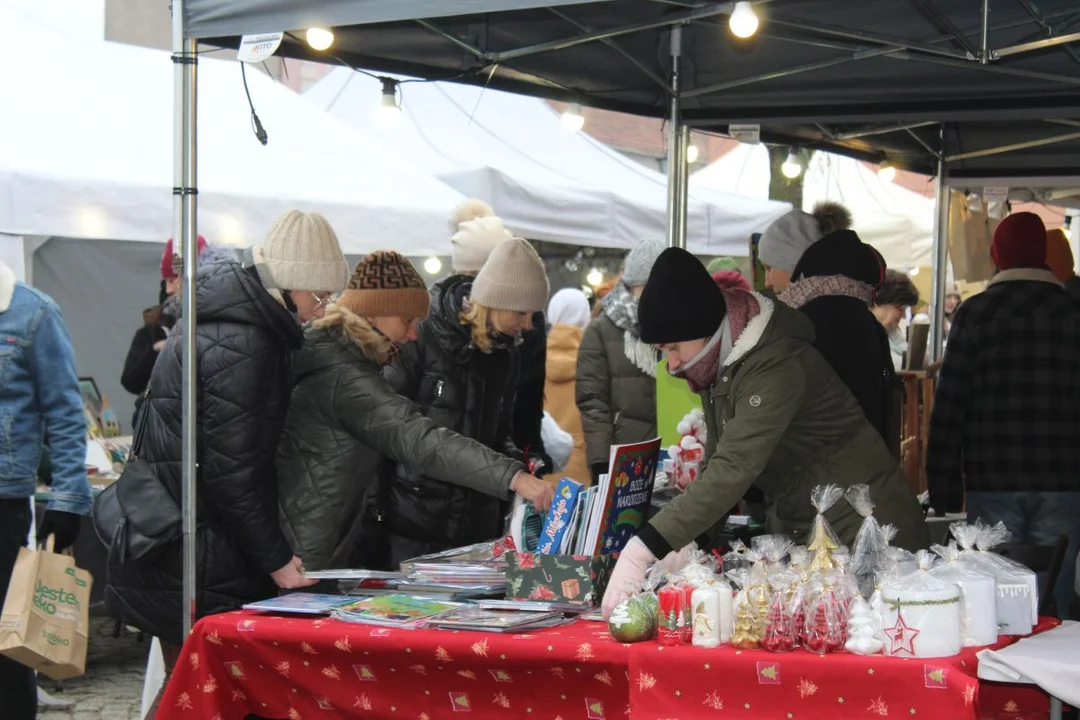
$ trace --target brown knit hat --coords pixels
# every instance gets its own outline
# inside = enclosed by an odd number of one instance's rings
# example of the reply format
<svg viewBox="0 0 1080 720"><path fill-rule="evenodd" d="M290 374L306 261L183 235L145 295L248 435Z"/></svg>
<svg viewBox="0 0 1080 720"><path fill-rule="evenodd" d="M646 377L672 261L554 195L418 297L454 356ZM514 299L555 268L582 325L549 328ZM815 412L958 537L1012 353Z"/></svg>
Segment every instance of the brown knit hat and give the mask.
<svg viewBox="0 0 1080 720"><path fill-rule="evenodd" d="M383 250L374 252L359 261L350 279L346 289L336 303L363 317L381 317L396 316L423 319L428 315L430 303L429 292L423 279L406 257L394 251Z"/></svg>

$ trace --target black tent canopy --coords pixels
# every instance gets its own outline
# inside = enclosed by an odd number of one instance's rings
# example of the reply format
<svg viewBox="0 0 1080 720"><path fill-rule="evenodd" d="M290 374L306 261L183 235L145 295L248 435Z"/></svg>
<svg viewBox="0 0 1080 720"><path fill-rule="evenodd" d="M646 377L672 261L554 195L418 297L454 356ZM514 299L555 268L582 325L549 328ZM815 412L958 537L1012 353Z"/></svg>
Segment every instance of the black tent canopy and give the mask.
<svg viewBox="0 0 1080 720"><path fill-rule="evenodd" d="M934 175L941 146L938 123L946 123L944 151L948 173L955 177L1058 177L1075 174L1080 154L1080 78L1080 5L1074 0L763 0L752 3L761 20L759 31L749 40L737 40L726 27L735 3L682 0L607 0L602 2L481 0L322 0L290 3L277 0L186 0L188 35L216 45L235 46L243 33L323 26L335 28L335 45L325 54L309 49L299 33L289 32L279 53L432 79L448 79L648 116L668 117L672 95L670 46L673 28L681 28L681 63L678 93L682 122L696 130L725 132L731 123L760 123L763 141L829 149Z"/></svg>

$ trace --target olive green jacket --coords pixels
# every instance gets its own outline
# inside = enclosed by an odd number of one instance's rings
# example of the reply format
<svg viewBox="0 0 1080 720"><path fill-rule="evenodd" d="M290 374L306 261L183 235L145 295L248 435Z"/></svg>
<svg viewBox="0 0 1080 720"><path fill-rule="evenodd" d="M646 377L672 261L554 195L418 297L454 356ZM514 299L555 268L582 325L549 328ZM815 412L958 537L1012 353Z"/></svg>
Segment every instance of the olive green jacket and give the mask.
<svg viewBox="0 0 1080 720"><path fill-rule="evenodd" d="M928 545L924 516L914 494L879 433L870 424L850 392L812 344L815 334L808 318L780 303L756 294L762 312L750 322L719 369L714 386L702 395L708 430L705 468L695 482L643 527L642 539L658 557L670 549L679 549L707 532L738 503L751 486L764 493L769 530L790 536L796 543L805 543L816 513L811 503L811 490L819 485L869 484L878 522L895 524L899 532L892 544L915 551ZM843 499L825 515L841 541L850 545L863 519Z"/></svg>

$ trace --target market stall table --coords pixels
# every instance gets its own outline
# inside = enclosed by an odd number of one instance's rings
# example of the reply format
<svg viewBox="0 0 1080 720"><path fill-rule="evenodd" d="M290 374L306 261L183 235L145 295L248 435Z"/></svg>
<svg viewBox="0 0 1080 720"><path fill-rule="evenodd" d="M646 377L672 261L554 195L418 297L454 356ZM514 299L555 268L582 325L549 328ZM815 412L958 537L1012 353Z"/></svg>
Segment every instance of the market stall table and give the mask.
<svg viewBox="0 0 1080 720"><path fill-rule="evenodd" d="M604 624L585 621L520 635L383 628L324 619L292 618L235 611L199 621L173 674L158 717L164 720L241 720L250 713L269 718L405 718L415 720L458 717L464 711L474 718L530 717L596 720L723 717L723 711L737 710L742 718L822 718L915 717L947 720L1046 717L1046 697L1035 688L1015 685L988 694L978 681L974 648L952 658L923 660L837 654L818 657L801 650L785 654L723 648L708 650L687 646L662 648L655 643L623 645L612 640Z"/></svg>

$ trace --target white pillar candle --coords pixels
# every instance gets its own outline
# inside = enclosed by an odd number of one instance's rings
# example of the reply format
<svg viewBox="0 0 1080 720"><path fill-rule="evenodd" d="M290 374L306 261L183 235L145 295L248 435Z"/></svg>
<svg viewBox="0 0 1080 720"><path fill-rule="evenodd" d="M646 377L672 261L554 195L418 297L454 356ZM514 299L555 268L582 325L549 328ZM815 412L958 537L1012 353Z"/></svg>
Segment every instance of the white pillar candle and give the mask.
<svg viewBox="0 0 1080 720"><path fill-rule="evenodd" d="M725 581L721 581L712 586L718 591L719 613L720 644L729 644L733 633L734 619L734 594L730 585Z"/></svg>
<svg viewBox="0 0 1080 720"><path fill-rule="evenodd" d="M929 658L954 656L961 651L961 621L960 616L961 590L954 583L940 589L918 589L906 590L887 585L883 592L886 609L883 618L883 627L887 640L885 646L886 654L904 657Z"/></svg>
<svg viewBox="0 0 1080 720"><path fill-rule="evenodd" d="M692 615L692 645L699 647L713 648L720 645L721 639L720 591L715 586L705 585L694 590L691 601Z"/></svg>

